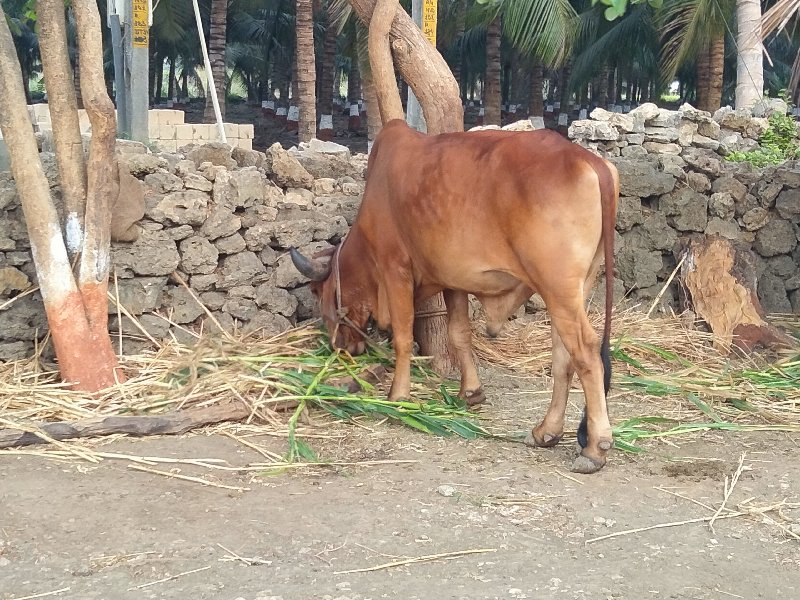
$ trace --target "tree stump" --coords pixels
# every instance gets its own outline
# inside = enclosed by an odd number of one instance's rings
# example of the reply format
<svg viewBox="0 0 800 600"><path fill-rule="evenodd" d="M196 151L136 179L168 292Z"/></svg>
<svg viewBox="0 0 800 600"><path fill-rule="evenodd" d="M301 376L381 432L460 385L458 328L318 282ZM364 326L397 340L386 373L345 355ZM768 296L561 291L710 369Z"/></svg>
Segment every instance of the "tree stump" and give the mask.
<svg viewBox="0 0 800 600"><path fill-rule="evenodd" d="M792 338L764 320L765 312L757 297L757 279L755 263L755 256L749 248L717 235L704 236L700 235L688 239L681 253L684 257L681 273L681 279L691 305L696 314L708 324L715 336L714 347L727 354L733 345L743 350L750 350L757 346L772 349L796 345Z"/></svg>

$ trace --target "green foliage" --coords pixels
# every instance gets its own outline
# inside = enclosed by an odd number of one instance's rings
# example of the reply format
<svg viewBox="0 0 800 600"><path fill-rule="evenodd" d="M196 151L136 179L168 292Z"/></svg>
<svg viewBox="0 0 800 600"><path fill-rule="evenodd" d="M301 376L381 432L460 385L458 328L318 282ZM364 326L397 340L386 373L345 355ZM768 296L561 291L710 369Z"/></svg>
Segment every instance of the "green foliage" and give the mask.
<svg viewBox="0 0 800 600"><path fill-rule="evenodd" d="M592 7L600 3L607 7L604 13L605 17L608 21L612 21L625 14L629 0L592 0ZM655 8L659 8L663 5L663 0L630 0L630 4L641 4L646 3Z"/></svg>
<svg viewBox="0 0 800 600"><path fill-rule="evenodd" d="M775 112L769 118L769 126L759 139L760 148L750 151L737 151L729 154L726 159L733 162L747 162L756 167L778 164L796 158L798 153L797 128L794 118L790 115Z"/></svg>

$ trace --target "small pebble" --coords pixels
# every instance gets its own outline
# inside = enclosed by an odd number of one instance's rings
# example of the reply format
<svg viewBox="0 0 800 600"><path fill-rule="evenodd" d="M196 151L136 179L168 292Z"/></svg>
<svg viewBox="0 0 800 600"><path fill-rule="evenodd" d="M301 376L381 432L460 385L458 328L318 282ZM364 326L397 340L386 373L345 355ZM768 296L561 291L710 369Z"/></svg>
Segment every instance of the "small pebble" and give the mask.
<svg viewBox="0 0 800 600"><path fill-rule="evenodd" d="M455 487L448 485L444 484L437 487L437 492L441 495L447 497L452 497L455 493Z"/></svg>

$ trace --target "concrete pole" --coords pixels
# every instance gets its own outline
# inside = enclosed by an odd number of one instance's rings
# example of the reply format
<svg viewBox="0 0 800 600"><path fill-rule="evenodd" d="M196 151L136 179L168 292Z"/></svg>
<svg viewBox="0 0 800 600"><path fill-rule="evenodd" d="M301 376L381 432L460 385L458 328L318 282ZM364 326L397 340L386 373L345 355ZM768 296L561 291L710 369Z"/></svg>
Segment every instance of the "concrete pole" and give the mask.
<svg viewBox="0 0 800 600"><path fill-rule="evenodd" d="M131 0L130 22L126 24L125 44L126 48L126 70L125 99L127 113L126 117L130 120L130 138L146 144L150 143L148 123L149 95L149 4L148 0Z"/></svg>
<svg viewBox="0 0 800 600"><path fill-rule="evenodd" d="M130 138L130 121L128 117L126 96L125 91L125 64L122 34L122 28L119 15L112 13L109 17L109 25L111 33L114 69L115 102L117 109L117 122L118 136L125 138Z"/></svg>
<svg viewBox="0 0 800 600"><path fill-rule="evenodd" d="M419 102L409 86L408 95L407 110L406 119L409 126L423 133L427 131L425 120ZM422 8L423 0L412 0L412 18L418 27L422 28Z"/></svg>

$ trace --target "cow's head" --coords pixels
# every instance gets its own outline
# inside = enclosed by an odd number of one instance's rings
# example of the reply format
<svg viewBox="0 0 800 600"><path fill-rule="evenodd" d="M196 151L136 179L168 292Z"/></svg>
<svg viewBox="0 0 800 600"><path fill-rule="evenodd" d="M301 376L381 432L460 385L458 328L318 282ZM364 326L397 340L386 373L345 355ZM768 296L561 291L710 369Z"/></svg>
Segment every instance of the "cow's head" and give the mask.
<svg viewBox="0 0 800 600"><path fill-rule="evenodd" d="M366 341L364 335L370 316L370 302L359 293L359 287L348 262L342 254L341 245L318 253L311 258L306 257L294 248L290 249L291 258L298 271L311 280L311 289L319 303L322 317L334 348L345 350L353 355L362 354L366 348Z"/></svg>

